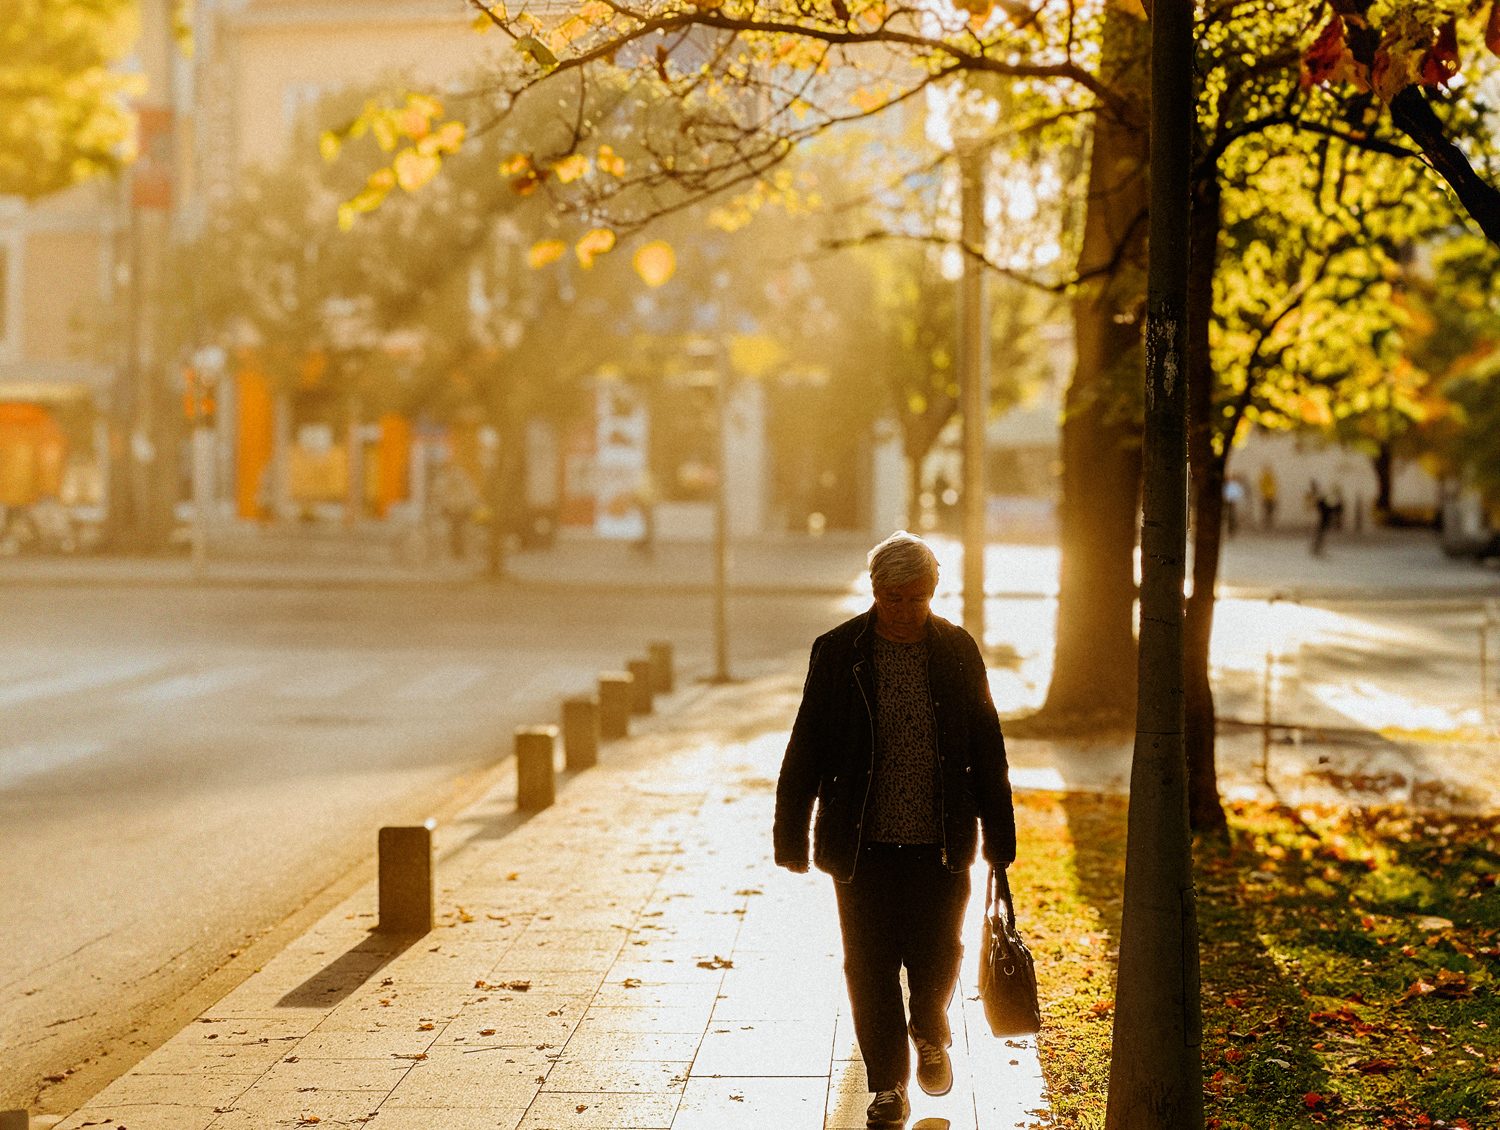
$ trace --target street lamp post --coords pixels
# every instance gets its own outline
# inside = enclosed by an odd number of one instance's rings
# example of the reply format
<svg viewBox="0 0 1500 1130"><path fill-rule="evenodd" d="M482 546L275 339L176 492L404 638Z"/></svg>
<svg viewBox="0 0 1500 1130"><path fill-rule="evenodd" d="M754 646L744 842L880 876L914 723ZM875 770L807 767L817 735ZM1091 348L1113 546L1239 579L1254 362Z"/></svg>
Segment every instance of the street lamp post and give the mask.
<svg viewBox="0 0 1500 1130"><path fill-rule="evenodd" d="M990 370L986 268L982 260L985 231L984 206L988 148L972 140L959 148L961 191L961 240L964 253L961 281L959 370L962 447L963 626L982 648L985 634L985 560L986 533L985 430Z"/></svg>
<svg viewBox="0 0 1500 1130"><path fill-rule="evenodd" d="M730 683L728 631L728 569L729 557L728 470L729 390L731 367L727 349L720 340L703 338L690 345L688 351L694 365L696 388L712 394L711 424L705 411L703 424L714 433L714 486L712 496L712 576L714 669L710 681L716 683ZM719 319L715 307L712 320L717 327Z"/></svg>
<svg viewBox="0 0 1500 1130"><path fill-rule="evenodd" d="M728 561L727 438L729 418L728 399L729 364L722 348L719 353L714 384L717 427L714 505L714 622L715 664L714 683L729 683L727 588Z"/></svg>

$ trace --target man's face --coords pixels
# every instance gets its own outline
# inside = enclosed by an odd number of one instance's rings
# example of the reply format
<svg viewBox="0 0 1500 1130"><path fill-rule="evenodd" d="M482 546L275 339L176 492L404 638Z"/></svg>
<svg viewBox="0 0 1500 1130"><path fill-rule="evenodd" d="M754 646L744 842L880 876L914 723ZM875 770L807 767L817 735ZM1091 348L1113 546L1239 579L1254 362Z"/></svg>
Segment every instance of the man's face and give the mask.
<svg viewBox="0 0 1500 1130"><path fill-rule="evenodd" d="M923 639L935 587L933 580L921 577L900 585L874 587L877 633L895 642L914 643Z"/></svg>

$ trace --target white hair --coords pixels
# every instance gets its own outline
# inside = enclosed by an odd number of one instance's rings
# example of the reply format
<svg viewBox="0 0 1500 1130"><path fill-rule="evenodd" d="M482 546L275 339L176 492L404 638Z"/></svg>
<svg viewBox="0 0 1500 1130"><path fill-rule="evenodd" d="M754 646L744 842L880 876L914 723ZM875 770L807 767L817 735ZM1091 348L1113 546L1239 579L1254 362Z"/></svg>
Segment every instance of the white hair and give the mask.
<svg viewBox="0 0 1500 1130"><path fill-rule="evenodd" d="M936 586L939 570L937 558L928 544L921 537L899 529L874 547L867 557L872 586L883 588L898 587L918 579L928 579Z"/></svg>

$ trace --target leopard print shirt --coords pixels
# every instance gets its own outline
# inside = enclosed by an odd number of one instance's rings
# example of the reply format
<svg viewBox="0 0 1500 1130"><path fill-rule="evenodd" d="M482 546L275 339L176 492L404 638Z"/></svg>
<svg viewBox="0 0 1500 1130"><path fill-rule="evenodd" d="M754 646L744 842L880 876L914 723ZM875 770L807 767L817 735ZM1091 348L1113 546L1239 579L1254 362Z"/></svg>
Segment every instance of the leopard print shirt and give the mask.
<svg viewBox="0 0 1500 1130"><path fill-rule="evenodd" d="M938 767L934 720L928 683L928 650L926 642L904 644L875 636L874 657L876 696L876 765L871 790L866 841L889 843L918 844L939 843L941 838L937 785Z"/></svg>

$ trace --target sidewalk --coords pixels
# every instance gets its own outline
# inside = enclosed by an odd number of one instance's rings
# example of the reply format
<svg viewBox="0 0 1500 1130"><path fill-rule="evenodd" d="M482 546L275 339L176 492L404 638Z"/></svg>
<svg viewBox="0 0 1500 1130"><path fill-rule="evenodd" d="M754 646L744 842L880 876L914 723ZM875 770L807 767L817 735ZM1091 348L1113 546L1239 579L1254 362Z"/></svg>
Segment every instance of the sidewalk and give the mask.
<svg viewBox="0 0 1500 1130"><path fill-rule="evenodd" d="M0 559L0 585L224 586L259 587L459 586L489 583L480 555L459 562L443 555L421 556L403 552L398 531L240 527L213 542L206 563L197 567L186 554L155 556L19 556ZM1323 558L1312 558L1302 533L1247 531L1225 543L1219 595L1261 599L1332 601L1344 600L1500 599L1500 569L1443 556L1431 531L1407 530L1334 535ZM507 582L544 591L584 587L623 594L671 591L701 596L713 590L713 546L698 542L661 542L648 557L628 542L569 534L548 548L515 551L506 558ZM831 595L847 593L858 583L873 536L842 531L818 537L792 534L734 541L729 548L728 582L733 592L763 595ZM990 599L1056 597L1058 550L1049 546L991 543L986 557ZM952 538L932 537L944 563L943 590L957 589L961 575L961 552Z"/></svg>
<svg viewBox="0 0 1500 1130"><path fill-rule="evenodd" d="M266 544L248 548L216 547L201 566L184 554L149 556L20 556L0 559L0 585L278 587L324 588L459 586L490 583L483 560L477 555L461 561L439 556L426 560L406 560L387 546L352 536L346 544L310 535L306 542L273 536ZM551 548L513 552L507 557L505 581L545 591L581 587L624 594L670 590L698 596L713 591L713 546L700 543L662 543L648 559L628 543L590 537L566 538ZM735 543L730 549L729 584L735 592L777 595L844 593L860 569L869 546L863 536L834 535L824 538L771 538Z"/></svg>
<svg viewBox="0 0 1500 1130"><path fill-rule="evenodd" d="M377 1130L560 1130L564 1128L841 1130L862 1127L868 1095L848 1019L831 886L824 875L794 876L774 868L768 854L774 783L801 671L723 688L686 687L664 702L668 712L637 721L635 737L603 747L598 767L560 779L557 804L529 818L516 812L510 777L438 834L438 928L412 943L373 934L376 888L369 884L152 1055L56 1126L61 1130L271 1130L283 1127L371 1127ZM932 1100L913 1088L913 1127L983 1130L1032 1126L1044 1091L1034 1041L993 1039L972 996L979 913L971 904L963 979L952 1007L956 1085L949 1095Z"/></svg>

